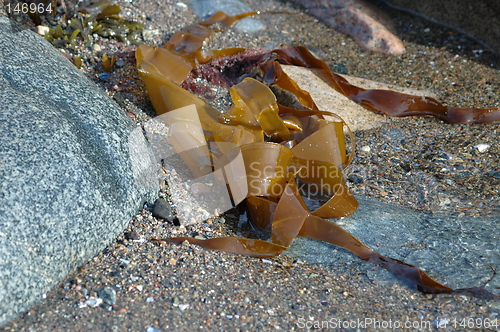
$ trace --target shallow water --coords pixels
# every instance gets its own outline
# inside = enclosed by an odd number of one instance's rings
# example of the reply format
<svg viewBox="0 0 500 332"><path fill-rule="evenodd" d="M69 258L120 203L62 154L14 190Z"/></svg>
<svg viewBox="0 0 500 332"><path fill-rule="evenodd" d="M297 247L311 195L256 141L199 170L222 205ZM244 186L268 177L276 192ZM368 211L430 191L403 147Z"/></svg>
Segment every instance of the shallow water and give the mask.
<svg viewBox="0 0 500 332"><path fill-rule="evenodd" d="M352 216L331 221L336 222L364 243L383 255L398 259L421 268L432 277L450 287L459 288L480 286L492 276L492 271L486 264L493 266L496 270L500 270L500 256L498 248L498 242L500 238L500 230L497 226L500 221L500 216L496 215L479 217L459 217L442 214L426 214L389 204L379 202L373 199L357 196L361 206ZM388 285L398 282L388 272L358 259L348 251L323 242L298 237L284 254L304 261L311 264L319 264L333 266L337 269L349 270L353 269L366 274L371 280ZM500 280L497 276L485 288L495 293L495 287L500 287Z"/></svg>

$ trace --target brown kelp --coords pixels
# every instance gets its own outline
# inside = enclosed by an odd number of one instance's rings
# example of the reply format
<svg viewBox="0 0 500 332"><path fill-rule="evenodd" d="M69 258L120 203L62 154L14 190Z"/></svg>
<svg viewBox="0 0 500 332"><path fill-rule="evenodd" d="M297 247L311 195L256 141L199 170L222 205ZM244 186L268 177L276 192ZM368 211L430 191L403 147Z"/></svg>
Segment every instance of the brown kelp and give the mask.
<svg viewBox="0 0 500 332"><path fill-rule="evenodd" d="M367 108L393 116L420 115L433 115L449 122L460 123L497 121L500 116L500 109L463 109L447 107L433 99L406 95L384 90L365 90L349 84L344 78L331 72L327 65L313 56L302 46L264 52L254 51L251 61L232 73L230 93L233 104L227 112L220 112L203 100L180 86L195 68L214 61L226 62L243 53L244 49L236 48L214 51L202 51L202 43L214 30L212 26L227 27L237 20L256 13L247 13L232 17L220 12L198 24L189 26L177 33L162 47L139 46L136 54L138 69L147 87L150 98L158 115L184 108L194 109L197 113L202 134L195 135L192 129L193 119L187 119L177 112L169 121L183 123L181 131L183 142L194 142L189 151L179 145L174 147L196 177L219 170L221 162L236 151L243 156L245 181L241 183L242 175L237 172L225 179L232 192L247 192L244 199L250 222L257 228L271 233L271 241L234 237L203 239L182 237L153 240L163 243L181 243L185 241L207 248L257 257L272 257L280 254L289 247L295 237L302 236L327 242L345 248L364 260L383 267L399 279L426 293L464 293L490 298L497 297L481 287L454 289L438 283L417 267L379 254L368 247L328 218L338 218L352 214L357 209L358 203L344 182L342 171L352 159L344 133L348 131L342 119L326 120L323 115L331 113L320 110L307 92L301 89L281 70L281 64L301 66L314 69L334 88ZM311 212L304 202L297 183L306 183L318 188L330 199ZM294 96L300 105L295 106L279 104L275 91L283 91ZM213 81L224 81L224 77L208 77ZM204 139L207 144L199 144Z"/></svg>

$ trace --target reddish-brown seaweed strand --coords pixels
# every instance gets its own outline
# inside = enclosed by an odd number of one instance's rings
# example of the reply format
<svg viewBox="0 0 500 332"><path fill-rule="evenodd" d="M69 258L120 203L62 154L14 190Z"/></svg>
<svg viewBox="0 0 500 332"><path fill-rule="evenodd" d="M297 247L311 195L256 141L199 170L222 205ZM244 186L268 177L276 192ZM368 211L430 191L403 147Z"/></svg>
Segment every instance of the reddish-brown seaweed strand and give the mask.
<svg viewBox="0 0 500 332"><path fill-rule="evenodd" d="M305 47L293 47L291 48L282 49L271 51L276 55L277 61L286 64L299 66L314 69L317 74L335 89L354 101L367 108L375 112L385 114L391 116L401 117L415 115L431 115L449 123L470 123L477 122L486 123L500 121L500 108L463 108L447 106L432 98L405 94L393 91L372 89L366 90L352 85L345 79L339 75L332 72L328 66L322 61L313 56Z"/></svg>

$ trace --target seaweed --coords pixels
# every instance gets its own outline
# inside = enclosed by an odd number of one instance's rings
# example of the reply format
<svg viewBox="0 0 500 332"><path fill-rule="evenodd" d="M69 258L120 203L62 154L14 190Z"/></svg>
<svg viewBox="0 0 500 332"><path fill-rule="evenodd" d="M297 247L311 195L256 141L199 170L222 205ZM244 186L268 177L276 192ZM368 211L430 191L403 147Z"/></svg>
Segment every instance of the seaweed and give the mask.
<svg viewBox="0 0 500 332"><path fill-rule="evenodd" d="M106 73L107 73L111 72L116 62L116 57L114 54L110 59L107 53L105 53L102 58L103 64L104 69Z"/></svg>
<svg viewBox="0 0 500 332"><path fill-rule="evenodd" d="M80 4L73 15L69 10L64 14L60 24L53 24L48 30L43 33L43 37L57 47L70 47L74 48L81 40L85 46L90 46L94 35L106 38L112 38L124 43L138 45L140 34L143 28L142 23L124 19L120 16L121 8L117 5L113 5L110 0L101 0L96 2L86 1ZM39 18L34 23L40 22Z"/></svg>
<svg viewBox="0 0 500 332"><path fill-rule="evenodd" d="M325 120L323 115L332 113L320 110L306 91L302 90L281 70L281 64L289 64L313 69L334 88L367 108L390 116L431 115L452 123L487 122L500 120L500 109L463 109L444 106L434 99L412 96L384 90L365 90L350 84L341 76L331 72L327 65L313 56L303 47L280 49L255 56L248 66L253 68L229 89L233 103L227 112L221 113L201 99L181 87L186 78L197 66L226 57L230 58L242 53L245 49L229 49L212 52L201 51L203 42L214 30L213 25L226 27L239 19L256 13L246 13L232 17L220 12L198 24L189 26L177 33L162 47L139 46L136 54L138 70L146 86L152 103L158 115L165 114L171 127L170 142L196 178L212 172L218 173L236 153L241 155L244 165L243 171L226 172L225 179L235 204L244 202L251 223L258 229L271 234L271 241L236 237L228 237L204 239L181 237L151 240L164 244L168 243L179 244L185 241L206 248L257 257L272 257L280 254L289 247L295 237L301 236L324 241L348 250L363 260L381 266L400 280L423 292L432 294L449 293L467 294L490 299L499 297L483 289L485 285L462 289L454 289L436 282L419 268L377 253L328 218L340 218L351 214L358 208L358 203L347 187L342 172L349 164L352 158L344 132L350 132L343 120ZM313 212L308 209L299 190L299 182L317 186L329 199ZM286 106L279 103L274 92L278 89L294 95L301 107ZM232 83L238 75L229 78Z"/></svg>

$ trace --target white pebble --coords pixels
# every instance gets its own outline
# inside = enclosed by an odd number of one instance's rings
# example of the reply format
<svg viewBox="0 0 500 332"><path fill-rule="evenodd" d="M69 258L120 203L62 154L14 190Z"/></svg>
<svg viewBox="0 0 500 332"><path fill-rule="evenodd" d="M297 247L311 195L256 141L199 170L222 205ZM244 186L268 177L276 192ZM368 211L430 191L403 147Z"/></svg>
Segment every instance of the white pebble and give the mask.
<svg viewBox="0 0 500 332"><path fill-rule="evenodd" d="M480 144L473 146L481 153L485 152L490 146L491 145L485 144Z"/></svg>

